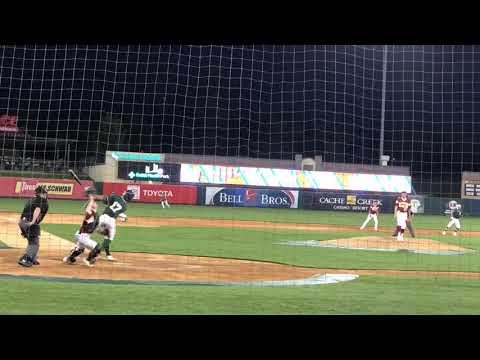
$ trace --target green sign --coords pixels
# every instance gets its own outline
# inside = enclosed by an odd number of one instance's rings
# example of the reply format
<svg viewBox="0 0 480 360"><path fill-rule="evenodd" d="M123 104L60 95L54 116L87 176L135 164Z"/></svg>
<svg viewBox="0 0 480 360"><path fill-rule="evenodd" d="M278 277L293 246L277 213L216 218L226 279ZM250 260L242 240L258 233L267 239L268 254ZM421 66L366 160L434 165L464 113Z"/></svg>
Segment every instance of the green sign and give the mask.
<svg viewBox="0 0 480 360"><path fill-rule="evenodd" d="M149 154L143 153L123 152L112 152L112 156L115 160L120 161L150 161L163 162L165 157L164 154Z"/></svg>

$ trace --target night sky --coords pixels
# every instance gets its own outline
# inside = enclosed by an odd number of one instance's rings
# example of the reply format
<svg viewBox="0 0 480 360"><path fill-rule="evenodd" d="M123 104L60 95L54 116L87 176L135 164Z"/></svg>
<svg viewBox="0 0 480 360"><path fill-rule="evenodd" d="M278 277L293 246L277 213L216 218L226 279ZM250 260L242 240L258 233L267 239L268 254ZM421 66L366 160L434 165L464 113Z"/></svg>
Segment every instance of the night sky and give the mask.
<svg viewBox="0 0 480 360"><path fill-rule="evenodd" d="M306 156L323 155L324 161L363 164L378 164L382 97L383 46L283 46L279 45L191 46L170 45L156 46L99 46L50 45L46 46L0 46L0 114L19 115L20 127L25 127L31 135L60 137L79 140L72 150L71 158L79 163L95 157L104 148L136 151L220 155L292 159L297 152ZM393 165L409 166L412 172L415 191L427 193L459 194L461 171L480 171L477 159L480 132L474 121L480 110L480 46L387 46L387 57L384 153L394 158ZM123 136L107 136L112 130L109 121L119 124Z"/></svg>

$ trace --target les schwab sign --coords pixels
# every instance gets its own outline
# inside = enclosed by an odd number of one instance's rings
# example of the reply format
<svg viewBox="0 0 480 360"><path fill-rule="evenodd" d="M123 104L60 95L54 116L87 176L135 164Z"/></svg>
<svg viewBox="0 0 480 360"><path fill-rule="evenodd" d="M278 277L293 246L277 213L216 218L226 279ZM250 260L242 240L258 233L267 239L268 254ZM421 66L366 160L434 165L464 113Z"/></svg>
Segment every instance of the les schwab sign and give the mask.
<svg viewBox="0 0 480 360"><path fill-rule="evenodd" d="M89 180L82 180L82 186L79 185L72 180L54 179L34 179L36 180L28 179L29 180L13 177L0 177L0 197L31 197L35 195L35 188L38 186L43 186L48 192L50 198L62 199L85 199L84 188L86 187L93 186L93 182Z"/></svg>

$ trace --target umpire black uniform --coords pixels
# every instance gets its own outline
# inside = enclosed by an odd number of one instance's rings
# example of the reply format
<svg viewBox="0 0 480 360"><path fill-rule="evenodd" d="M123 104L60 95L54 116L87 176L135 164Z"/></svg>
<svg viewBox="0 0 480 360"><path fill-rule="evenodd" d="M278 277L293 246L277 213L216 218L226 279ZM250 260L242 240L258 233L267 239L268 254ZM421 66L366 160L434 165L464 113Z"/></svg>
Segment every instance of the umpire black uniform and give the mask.
<svg viewBox="0 0 480 360"><path fill-rule="evenodd" d="M37 258L39 248L40 228L40 224L48 211L48 207L47 192L44 187L38 186L35 190L36 196L28 201L25 205L18 224L20 228L23 237L24 237L29 241L24 255L19 259L18 264L26 267L30 267L33 265L39 265ZM40 211L36 219L32 224L36 208Z"/></svg>

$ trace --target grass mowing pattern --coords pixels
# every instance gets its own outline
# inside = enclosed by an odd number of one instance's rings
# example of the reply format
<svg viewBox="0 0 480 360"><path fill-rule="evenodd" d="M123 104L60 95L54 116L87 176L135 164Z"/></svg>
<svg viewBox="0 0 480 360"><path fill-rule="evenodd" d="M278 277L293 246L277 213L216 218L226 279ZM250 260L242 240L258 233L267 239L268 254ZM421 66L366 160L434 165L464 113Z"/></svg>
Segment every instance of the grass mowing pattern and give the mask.
<svg viewBox="0 0 480 360"><path fill-rule="evenodd" d="M123 227L118 229L117 236L111 246L112 251L141 252L201 256L243 259L281 263L292 265L309 267L351 269L388 269L411 270L448 271L469 271L480 272L480 257L477 253L452 256L444 256L417 254L402 252L386 252L276 245L275 242L287 240L328 240L339 238L356 237L359 233L325 233L277 230L257 230L232 228L224 229L196 228L180 228L170 227L149 229L145 228ZM61 225L45 224L43 229L68 240L77 229L75 225ZM440 241L448 241L461 245L466 246L465 242L456 238L437 237ZM473 241L467 244L480 252L480 244ZM102 238L96 233L93 238L99 243Z"/></svg>
<svg viewBox="0 0 480 360"><path fill-rule="evenodd" d="M62 283L53 281L17 280L0 280L0 314L179 314L370 314L375 315L394 314L398 315L421 314L480 314L478 303L480 292L478 281L450 279L399 279L384 277L363 277L351 282L321 286L289 287L265 287L257 288L243 287L132 285ZM31 298L31 294L35 294L35 302Z"/></svg>

